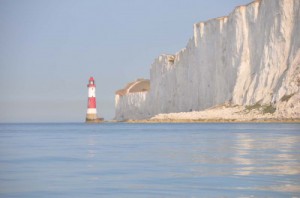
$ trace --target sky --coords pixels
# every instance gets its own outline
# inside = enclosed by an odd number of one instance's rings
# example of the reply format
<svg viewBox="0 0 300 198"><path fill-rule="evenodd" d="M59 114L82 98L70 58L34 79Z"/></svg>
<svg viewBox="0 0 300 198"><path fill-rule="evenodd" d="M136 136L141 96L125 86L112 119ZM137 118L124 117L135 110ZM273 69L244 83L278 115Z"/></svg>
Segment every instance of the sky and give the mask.
<svg viewBox="0 0 300 198"><path fill-rule="evenodd" d="M236 6L248 4L251 0L150 0L50 0L0 0L0 123L13 122L84 122L87 108L87 84L90 76L95 77L98 115L108 120L114 119L114 101L115 91L122 88L128 83L140 78L149 78L150 67L155 58L162 54L174 54L186 46L187 42L193 35L193 24L229 14Z"/></svg>

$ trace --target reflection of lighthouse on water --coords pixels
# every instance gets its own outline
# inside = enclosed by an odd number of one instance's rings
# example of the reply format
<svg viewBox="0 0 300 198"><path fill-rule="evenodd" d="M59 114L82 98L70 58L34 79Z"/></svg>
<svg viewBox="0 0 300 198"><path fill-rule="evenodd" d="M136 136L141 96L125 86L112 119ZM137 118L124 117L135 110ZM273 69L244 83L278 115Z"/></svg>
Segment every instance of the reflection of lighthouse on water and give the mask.
<svg viewBox="0 0 300 198"><path fill-rule="evenodd" d="M86 117L86 122L93 123L95 123L103 121L103 118L98 118L97 114L96 103L96 87L95 82L93 77L90 77L88 85L87 84L88 90L88 107Z"/></svg>

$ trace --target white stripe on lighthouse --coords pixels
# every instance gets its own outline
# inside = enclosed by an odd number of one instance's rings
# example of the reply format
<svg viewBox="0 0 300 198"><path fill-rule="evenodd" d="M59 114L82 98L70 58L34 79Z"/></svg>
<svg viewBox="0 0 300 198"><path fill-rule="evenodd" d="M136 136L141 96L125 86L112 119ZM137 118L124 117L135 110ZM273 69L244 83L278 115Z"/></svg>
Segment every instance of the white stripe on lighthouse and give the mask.
<svg viewBox="0 0 300 198"><path fill-rule="evenodd" d="M96 108L88 108L87 110L87 114L96 114L97 112Z"/></svg>
<svg viewBox="0 0 300 198"><path fill-rule="evenodd" d="M88 97L96 97L95 91L95 87L89 87L88 90Z"/></svg>

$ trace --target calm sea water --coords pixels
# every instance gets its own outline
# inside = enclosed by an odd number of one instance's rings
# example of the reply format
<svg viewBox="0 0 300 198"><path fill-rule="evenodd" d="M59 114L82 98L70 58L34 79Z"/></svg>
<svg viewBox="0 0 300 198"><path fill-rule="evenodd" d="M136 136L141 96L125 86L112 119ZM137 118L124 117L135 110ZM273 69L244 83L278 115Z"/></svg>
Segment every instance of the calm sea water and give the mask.
<svg viewBox="0 0 300 198"><path fill-rule="evenodd" d="M0 197L30 197L34 198L51 197L300 197L300 124L141 124L107 123L105 124L0 124Z"/></svg>

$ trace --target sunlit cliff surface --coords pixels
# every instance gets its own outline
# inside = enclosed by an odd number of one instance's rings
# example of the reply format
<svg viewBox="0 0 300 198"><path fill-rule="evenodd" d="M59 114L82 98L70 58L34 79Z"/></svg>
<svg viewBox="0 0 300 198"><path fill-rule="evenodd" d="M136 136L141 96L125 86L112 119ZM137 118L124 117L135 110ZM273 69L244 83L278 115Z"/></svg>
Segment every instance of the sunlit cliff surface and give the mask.
<svg viewBox="0 0 300 198"><path fill-rule="evenodd" d="M244 6L236 7L232 13L225 17L218 18L194 24L194 35L189 41L186 47L174 55L160 55L151 66L150 75L150 89L134 92L115 93L116 120L137 119L144 119L162 113L200 111L224 103L232 105L247 106L267 106L273 109L271 113L278 117L300 117L300 14L300 0L258 0Z"/></svg>

